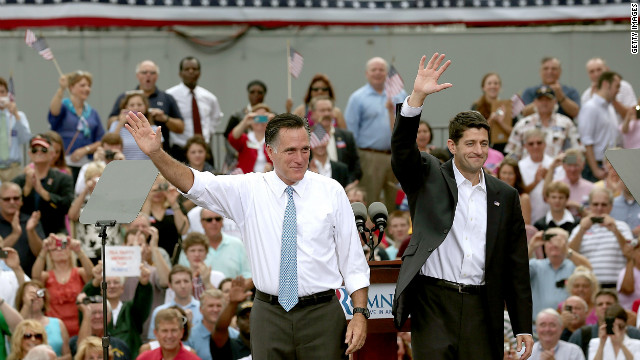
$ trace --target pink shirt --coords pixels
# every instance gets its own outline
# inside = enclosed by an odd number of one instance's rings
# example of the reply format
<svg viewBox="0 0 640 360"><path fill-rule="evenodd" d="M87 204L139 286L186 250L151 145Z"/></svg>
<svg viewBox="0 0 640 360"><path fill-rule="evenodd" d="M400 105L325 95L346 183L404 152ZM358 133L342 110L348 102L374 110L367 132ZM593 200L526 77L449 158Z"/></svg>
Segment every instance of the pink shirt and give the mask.
<svg viewBox="0 0 640 360"><path fill-rule="evenodd" d="M629 124L628 131L626 134L622 133L622 123L619 127L620 133L622 137L623 148L628 149L635 149L640 148L640 127L638 120L632 120Z"/></svg>
<svg viewBox="0 0 640 360"><path fill-rule="evenodd" d="M486 161L484 165L484 167L490 171L490 173L494 174L497 172L497 168L500 163L504 158L504 155L499 151L489 148L488 151L488 156Z"/></svg>
<svg viewBox="0 0 640 360"><path fill-rule="evenodd" d="M136 360L162 360L163 358L162 352L162 348L157 348L157 349L146 351L138 356ZM202 360L198 356L187 350L184 347L181 342L181 347L176 357L172 360Z"/></svg>

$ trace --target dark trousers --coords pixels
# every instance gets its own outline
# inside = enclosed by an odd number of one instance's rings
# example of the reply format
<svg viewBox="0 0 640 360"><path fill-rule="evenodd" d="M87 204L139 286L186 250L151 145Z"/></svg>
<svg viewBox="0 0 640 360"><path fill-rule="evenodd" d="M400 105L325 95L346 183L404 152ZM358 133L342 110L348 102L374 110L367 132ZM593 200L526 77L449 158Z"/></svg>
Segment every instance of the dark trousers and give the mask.
<svg viewBox="0 0 640 360"><path fill-rule="evenodd" d="M266 360L328 360L347 359L345 352L348 346L344 343L346 332L346 321L344 313L336 297L326 303L304 306L296 306L287 313L279 304L272 304L255 298L251 313L251 346L253 359Z"/></svg>
<svg viewBox="0 0 640 360"><path fill-rule="evenodd" d="M427 278L419 275L413 283L415 296L411 314L411 329L413 358L417 360L464 359L502 359L501 349L490 343L503 344L502 334L491 334L491 327L489 321L491 314L487 314L484 299L484 294L462 294L455 290L426 283L419 278ZM497 341L492 337L498 337Z"/></svg>

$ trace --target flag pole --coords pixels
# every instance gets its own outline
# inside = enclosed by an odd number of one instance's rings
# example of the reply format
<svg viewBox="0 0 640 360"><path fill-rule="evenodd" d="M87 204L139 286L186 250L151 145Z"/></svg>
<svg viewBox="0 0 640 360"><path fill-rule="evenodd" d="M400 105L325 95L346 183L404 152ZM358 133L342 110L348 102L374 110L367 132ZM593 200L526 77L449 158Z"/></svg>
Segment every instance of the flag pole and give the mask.
<svg viewBox="0 0 640 360"><path fill-rule="evenodd" d="M64 75L55 57L53 57L52 60L60 76L63 76Z"/></svg>
<svg viewBox="0 0 640 360"><path fill-rule="evenodd" d="M288 99L292 98L292 92L291 79L290 62L291 58L290 53L290 42L291 41L287 40L287 55L286 53L287 59L287 75L288 95Z"/></svg>

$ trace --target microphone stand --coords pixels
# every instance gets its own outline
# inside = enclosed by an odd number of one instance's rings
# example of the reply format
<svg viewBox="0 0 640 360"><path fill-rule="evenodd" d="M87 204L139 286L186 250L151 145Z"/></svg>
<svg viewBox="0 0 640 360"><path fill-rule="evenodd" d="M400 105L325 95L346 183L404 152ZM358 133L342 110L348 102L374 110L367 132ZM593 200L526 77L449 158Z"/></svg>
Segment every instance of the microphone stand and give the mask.
<svg viewBox="0 0 640 360"><path fill-rule="evenodd" d="M99 235L102 239L102 269L103 275L101 285L102 290L103 308L103 323L104 331L102 339L103 355L103 359L109 359L109 353L110 339L107 326L107 293L106 270L106 250L107 228L115 226L117 222L114 220L109 220L105 221L97 221L95 226L101 230Z"/></svg>
<svg viewBox="0 0 640 360"><path fill-rule="evenodd" d="M360 233L360 235L365 244L369 247L370 251L369 257L369 261L375 261L374 255L375 257L374 252L377 247L380 243L380 239L384 236L384 228L381 228L378 236L378 240L377 244L374 240L374 232L376 229L375 225L374 227L370 229L366 227L363 227L363 232ZM367 242L365 233L369 233L369 238Z"/></svg>

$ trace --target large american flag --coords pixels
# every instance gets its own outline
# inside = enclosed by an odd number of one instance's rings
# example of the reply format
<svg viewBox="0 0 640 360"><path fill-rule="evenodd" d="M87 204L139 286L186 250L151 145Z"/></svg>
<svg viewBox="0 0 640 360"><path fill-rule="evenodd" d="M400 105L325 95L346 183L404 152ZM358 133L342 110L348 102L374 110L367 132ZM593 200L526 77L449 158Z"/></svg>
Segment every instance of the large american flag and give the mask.
<svg viewBox="0 0 640 360"><path fill-rule="evenodd" d="M43 37L37 38L31 30L27 29L25 36L25 40L26 44L38 52L41 56L47 60L51 60L54 58L53 54L48 45Z"/></svg>
<svg viewBox="0 0 640 360"><path fill-rule="evenodd" d="M303 64L303 58L301 54L296 51L292 48L290 48L289 57L288 61L289 71L293 77L297 79L299 76L302 70Z"/></svg>
<svg viewBox="0 0 640 360"><path fill-rule="evenodd" d="M498 26L523 25L610 20L629 22L631 0L0 0L0 29L61 26L66 27L157 27L177 25L191 25L198 26L246 24L270 28L294 25L390 25L461 24L472 26Z"/></svg>
<svg viewBox="0 0 640 360"><path fill-rule="evenodd" d="M393 65L391 65L388 72L387 78L385 82L385 88L386 94L388 98L392 98L399 94L400 92L404 90L404 83L401 77Z"/></svg>

